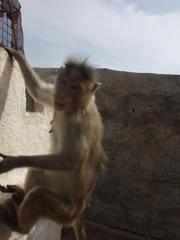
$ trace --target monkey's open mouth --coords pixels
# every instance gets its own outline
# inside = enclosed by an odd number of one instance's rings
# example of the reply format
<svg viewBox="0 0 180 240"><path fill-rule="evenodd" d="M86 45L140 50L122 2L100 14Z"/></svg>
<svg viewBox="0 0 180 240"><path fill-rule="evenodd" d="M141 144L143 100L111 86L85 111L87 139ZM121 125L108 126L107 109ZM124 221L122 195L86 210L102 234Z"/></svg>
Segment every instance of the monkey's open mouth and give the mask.
<svg viewBox="0 0 180 240"><path fill-rule="evenodd" d="M55 106L57 110L63 110L65 107L65 103L57 103L56 101Z"/></svg>

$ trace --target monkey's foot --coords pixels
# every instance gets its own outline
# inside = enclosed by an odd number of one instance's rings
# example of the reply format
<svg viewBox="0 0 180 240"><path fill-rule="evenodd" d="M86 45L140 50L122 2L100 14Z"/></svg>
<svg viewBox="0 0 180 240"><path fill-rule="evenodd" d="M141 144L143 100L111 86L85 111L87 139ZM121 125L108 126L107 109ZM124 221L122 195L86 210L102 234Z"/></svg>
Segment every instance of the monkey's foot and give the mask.
<svg viewBox="0 0 180 240"><path fill-rule="evenodd" d="M7 193L7 188L1 185L0 186L0 191L4 193Z"/></svg>
<svg viewBox="0 0 180 240"><path fill-rule="evenodd" d="M24 190L20 187L16 185L7 185L6 187L1 185L0 186L0 191L4 193L12 193L12 201L13 199L16 204L20 204L24 198L25 192L24 194Z"/></svg>

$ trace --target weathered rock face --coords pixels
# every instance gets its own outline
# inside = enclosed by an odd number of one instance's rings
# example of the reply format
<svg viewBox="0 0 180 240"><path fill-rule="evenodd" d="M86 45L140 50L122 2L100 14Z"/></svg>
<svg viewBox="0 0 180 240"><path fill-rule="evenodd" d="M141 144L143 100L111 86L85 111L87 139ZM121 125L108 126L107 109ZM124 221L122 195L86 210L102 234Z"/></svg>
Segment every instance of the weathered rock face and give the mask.
<svg viewBox="0 0 180 240"><path fill-rule="evenodd" d="M148 74L140 74L121 72L106 70L99 70L99 75L103 82L103 86L97 97L97 102L104 121L105 128L104 139L104 144L109 160L106 174L98 179L92 202L91 208L87 212L88 217L94 220L114 227L119 228L160 239L176 240L180 240L180 150L179 146L180 138L180 80L179 76L175 76Z"/></svg>
<svg viewBox="0 0 180 240"><path fill-rule="evenodd" d="M93 220L117 228L123 229L143 235L161 239L176 240L180 240L180 150L179 146L180 140L180 77L171 75L140 74L114 71L103 69L97 71L100 79L103 83L101 90L97 93L97 103L103 118L105 128L104 135L104 144L109 160L106 174L98 178L96 188L93 197L91 207L87 212L87 216ZM45 72L54 77L56 70L49 69ZM38 72L43 76L43 71L41 68Z"/></svg>

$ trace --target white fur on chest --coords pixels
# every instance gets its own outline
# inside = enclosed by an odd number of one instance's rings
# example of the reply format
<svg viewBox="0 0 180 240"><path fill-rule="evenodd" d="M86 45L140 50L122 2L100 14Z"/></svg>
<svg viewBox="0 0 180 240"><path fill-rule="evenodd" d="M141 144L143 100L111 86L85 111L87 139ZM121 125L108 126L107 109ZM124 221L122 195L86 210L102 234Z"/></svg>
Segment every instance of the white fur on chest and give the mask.
<svg viewBox="0 0 180 240"><path fill-rule="evenodd" d="M62 113L60 112L56 112L52 121L52 133L51 137L52 145L51 150L54 154L56 152L60 152L62 148L64 137L66 133L66 126L64 117Z"/></svg>
<svg viewBox="0 0 180 240"><path fill-rule="evenodd" d="M62 149L64 147L70 151L68 147L72 147L72 144L71 139L74 139L74 136L76 136L76 139L79 139L80 134L83 135L83 131L88 128L87 127L89 120L90 116L93 115L97 116L97 109L95 103L95 99L93 95L88 105L85 109L80 109L76 112L72 114L68 115L63 111L56 111L54 115L54 117L52 121L52 152L55 153L60 152Z"/></svg>

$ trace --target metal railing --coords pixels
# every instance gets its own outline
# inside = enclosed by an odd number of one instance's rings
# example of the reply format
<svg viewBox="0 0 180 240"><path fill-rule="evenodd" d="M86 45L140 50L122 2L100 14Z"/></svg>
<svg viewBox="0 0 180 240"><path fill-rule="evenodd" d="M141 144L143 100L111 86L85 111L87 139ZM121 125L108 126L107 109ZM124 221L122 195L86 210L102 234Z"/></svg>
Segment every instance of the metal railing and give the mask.
<svg viewBox="0 0 180 240"><path fill-rule="evenodd" d="M7 47L10 47L19 50L23 51L23 34L21 22L21 10L20 12L21 7L20 3L16 0L0 0L0 43Z"/></svg>

